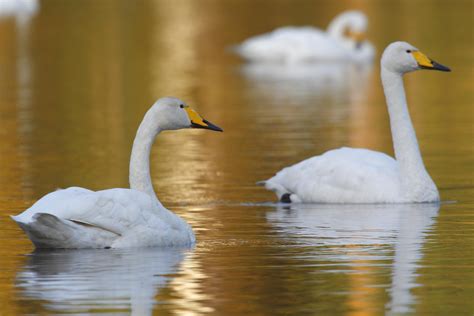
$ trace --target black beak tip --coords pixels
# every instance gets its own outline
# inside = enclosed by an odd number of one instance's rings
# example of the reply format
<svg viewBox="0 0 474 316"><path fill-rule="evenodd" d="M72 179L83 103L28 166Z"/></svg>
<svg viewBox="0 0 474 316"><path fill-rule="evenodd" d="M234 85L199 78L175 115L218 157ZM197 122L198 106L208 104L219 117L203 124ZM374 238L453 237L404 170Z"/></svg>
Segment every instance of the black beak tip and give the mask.
<svg viewBox="0 0 474 316"><path fill-rule="evenodd" d="M432 68L426 68L428 69L441 71L446 72L451 72L451 69L448 67L438 63L434 61L432 61Z"/></svg>
<svg viewBox="0 0 474 316"><path fill-rule="evenodd" d="M219 127L215 126L216 127L211 129L211 130L219 132L223 132L223 129Z"/></svg>
<svg viewBox="0 0 474 316"><path fill-rule="evenodd" d="M203 125L196 124L193 122L191 123L191 127L194 128L208 129L214 131L223 132L223 129L212 123L204 119L203 118L203 122L208 126L201 126Z"/></svg>
<svg viewBox="0 0 474 316"><path fill-rule="evenodd" d="M433 62L433 65L436 70L447 72L451 72L451 69L450 68L443 65L439 64L435 62Z"/></svg>
<svg viewBox="0 0 474 316"><path fill-rule="evenodd" d="M207 124L208 125L208 129L209 129L214 131L223 132L223 129L212 123L204 119L203 118L203 122Z"/></svg>
<svg viewBox="0 0 474 316"><path fill-rule="evenodd" d="M450 72L451 72L451 69L449 67L445 67L444 65L444 69L441 71Z"/></svg>

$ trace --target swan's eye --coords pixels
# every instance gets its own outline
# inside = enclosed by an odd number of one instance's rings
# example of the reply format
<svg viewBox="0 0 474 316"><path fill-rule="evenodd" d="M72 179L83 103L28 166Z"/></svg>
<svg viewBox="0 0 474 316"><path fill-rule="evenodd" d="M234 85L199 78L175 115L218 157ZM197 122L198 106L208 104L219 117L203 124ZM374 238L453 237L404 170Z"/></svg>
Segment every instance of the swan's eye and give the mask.
<svg viewBox="0 0 474 316"><path fill-rule="evenodd" d="M180 108L184 108L184 105L182 104L180 104Z"/></svg>
<svg viewBox="0 0 474 316"><path fill-rule="evenodd" d="M411 53L413 51L409 50L406 50L406 53Z"/></svg>

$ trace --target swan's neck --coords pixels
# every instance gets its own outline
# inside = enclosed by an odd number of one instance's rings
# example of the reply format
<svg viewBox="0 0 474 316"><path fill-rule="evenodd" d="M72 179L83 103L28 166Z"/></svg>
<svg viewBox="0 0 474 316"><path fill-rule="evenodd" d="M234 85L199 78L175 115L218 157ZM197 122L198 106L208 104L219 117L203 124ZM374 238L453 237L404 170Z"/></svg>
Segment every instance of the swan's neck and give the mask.
<svg viewBox="0 0 474 316"><path fill-rule="evenodd" d="M344 16L340 16L333 19L329 25L327 29L327 33L332 37L336 39L344 39L344 35L348 23L348 19Z"/></svg>
<svg viewBox="0 0 474 316"><path fill-rule="evenodd" d="M150 154L155 138L161 130L158 125L159 123L155 118L154 112L148 111L138 129L133 145L130 162L129 175L130 188L136 190L141 191L155 198L156 196L153 186L150 173Z"/></svg>
<svg viewBox="0 0 474 316"><path fill-rule="evenodd" d="M382 66L381 74L383 86L390 118L390 123L396 160L398 161L402 183L408 184L412 187L414 185L423 184L427 181L431 183L433 182L426 171L419 148L414 128L412 124L407 105L402 75L388 70Z"/></svg>

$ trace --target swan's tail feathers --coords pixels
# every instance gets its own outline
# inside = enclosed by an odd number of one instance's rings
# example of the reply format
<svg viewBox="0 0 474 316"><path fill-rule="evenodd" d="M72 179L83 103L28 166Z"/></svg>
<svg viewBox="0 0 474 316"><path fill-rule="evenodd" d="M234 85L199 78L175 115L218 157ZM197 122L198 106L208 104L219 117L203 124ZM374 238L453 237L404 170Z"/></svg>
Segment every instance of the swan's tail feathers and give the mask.
<svg viewBox="0 0 474 316"><path fill-rule="evenodd" d="M256 182L256 185L259 186L265 186L266 184L266 180L262 180L264 181L260 181Z"/></svg>
<svg viewBox="0 0 474 316"><path fill-rule="evenodd" d="M76 220L72 220L62 219L54 215L46 213L36 213L33 217L31 222L26 223L18 220L14 217L12 217L25 232L33 243L36 248L109 248L115 239L120 236L119 234L92 224L87 223Z"/></svg>
<svg viewBox="0 0 474 316"><path fill-rule="evenodd" d="M301 203L302 201L297 194L294 193L287 189L286 187L271 179L269 179L269 180L257 182L257 185L264 185L266 189L272 191L277 195L278 199L281 203Z"/></svg>

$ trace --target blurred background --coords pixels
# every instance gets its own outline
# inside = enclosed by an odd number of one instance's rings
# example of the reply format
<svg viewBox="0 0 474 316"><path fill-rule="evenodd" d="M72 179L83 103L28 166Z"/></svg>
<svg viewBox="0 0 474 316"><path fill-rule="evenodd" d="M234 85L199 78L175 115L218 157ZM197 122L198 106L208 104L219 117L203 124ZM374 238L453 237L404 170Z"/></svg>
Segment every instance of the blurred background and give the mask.
<svg viewBox="0 0 474 316"><path fill-rule="evenodd" d="M343 315L378 315L382 313L445 315L470 315L474 310L474 183L474 82L474 3L469 0L366 1L286 0L238 0L76 1L46 0L0 13L0 315L68 313L203 314L304 315L333 313ZM198 241L196 248L171 254L126 252L113 255L98 252L44 256L35 254L27 238L8 216L25 210L41 196L57 188L80 186L95 190L128 186L128 162L135 132L146 110L161 96L179 96L209 120L225 129L223 134L200 131L167 132L159 136L152 153L152 173L157 194L163 204L185 218L195 229ZM379 74L379 57L386 45L397 40L408 41L435 60L452 68L452 73L419 72L405 76L408 103L427 169L439 187L443 204L430 210L406 207L366 208L348 223L340 223L338 219L359 209L286 209L273 205L274 195L254 185L287 165L340 146L364 147L393 154L388 117ZM309 25L325 28L335 15L350 8L363 11L369 19L368 38L378 50L373 65L310 65L288 68L246 64L230 52L230 47L248 38L287 25ZM160 279L141 288L144 295L134 299L122 289L134 281L115 279L128 271L137 271L137 286L159 274ZM114 282L106 289L88 281L104 273ZM53 291L58 288L74 292L69 298ZM76 276L84 283L69 283ZM335 230L327 236L324 227Z"/></svg>

